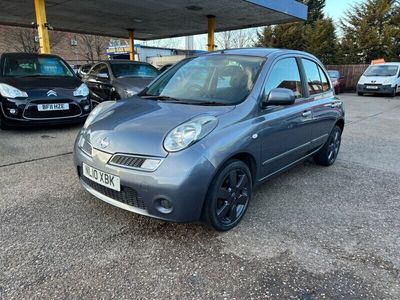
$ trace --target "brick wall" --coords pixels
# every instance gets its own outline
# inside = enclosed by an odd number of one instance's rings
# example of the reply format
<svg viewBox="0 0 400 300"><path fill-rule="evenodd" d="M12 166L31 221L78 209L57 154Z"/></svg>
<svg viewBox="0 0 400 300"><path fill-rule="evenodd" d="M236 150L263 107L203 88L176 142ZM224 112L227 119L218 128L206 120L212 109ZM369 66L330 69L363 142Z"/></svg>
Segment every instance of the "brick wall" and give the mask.
<svg viewBox="0 0 400 300"><path fill-rule="evenodd" d="M51 48L51 53L60 56L72 64L78 64L88 62L87 55L88 51L83 42L81 35L73 33L63 32L49 31L50 41L56 43ZM5 52L16 52L21 46L21 39L15 37L22 30L27 33L28 39L31 41L35 39L36 31L32 29L6 26L0 25L0 53ZM107 59L106 51L106 47L103 48L100 59ZM78 42L77 46L71 46L71 40L77 40ZM104 38L106 45L109 38ZM97 56L94 57L97 61Z"/></svg>

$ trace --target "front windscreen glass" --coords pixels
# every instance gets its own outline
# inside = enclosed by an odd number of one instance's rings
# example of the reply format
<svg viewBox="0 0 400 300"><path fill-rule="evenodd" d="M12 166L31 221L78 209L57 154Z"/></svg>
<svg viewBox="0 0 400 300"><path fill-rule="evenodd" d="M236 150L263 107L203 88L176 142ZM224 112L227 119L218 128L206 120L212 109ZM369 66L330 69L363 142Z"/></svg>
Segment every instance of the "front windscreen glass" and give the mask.
<svg viewBox="0 0 400 300"><path fill-rule="evenodd" d="M259 57L236 55L210 55L202 56L186 60L174 66L168 70L157 80L151 85L140 95L144 98L155 98L177 102L199 104L233 105L241 102L248 96L252 89L264 62L265 58Z"/></svg>
<svg viewBox="0 0 400 300"><path fill-rule="evenodd" d="M136 77L153 78L157 76L158 76L159 72L156 68L150 65L143 64L125 63L112 63L111 66L112 71L115 77L119 78L126 77Z"/></svg>
<svg viewBox="0 0 400 300"><path fill-rule="evenodd" d="M379 66L371 66L365 71L364 76L386 76L384 77L396 76L398 71L398 66L392 65L383 65Z"/></svg>
<svg viewBox="0 0 400 300"><path fill-rule="evenodd" d="M16 57L9 56L11 57L5 57L4 64L3 72L3 76L10 77L74 77L73 73L65 64L62 60L56 57L36 56L26 56Z"/></svg>

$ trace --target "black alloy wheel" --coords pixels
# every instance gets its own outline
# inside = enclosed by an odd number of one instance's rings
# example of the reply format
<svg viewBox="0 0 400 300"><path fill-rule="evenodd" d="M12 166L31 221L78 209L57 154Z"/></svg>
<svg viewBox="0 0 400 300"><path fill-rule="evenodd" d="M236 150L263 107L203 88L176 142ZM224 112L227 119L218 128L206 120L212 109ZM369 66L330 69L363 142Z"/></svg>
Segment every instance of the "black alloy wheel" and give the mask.
<svg viewBox="0 0 400 300"><path fill-rule="evenodd" d="M314 159L317 164L325 166L329 166L333 164L336 160L340 149L341 143L341 138L342 132L339 126L336 125L331 132L330 136L329 136L328 140L321 150L314 156Z"/></svg>
<svg viewBox="0 0 400 300"><path fill-rule="evenodd" d="M252 188L252 181L251 174L247 165L243 162L239 160L230 160L215 177L212 183L206 200L205 211L205 217L207 222L218 231L226 231L236 226L245 214L251 198Z"/></svg>

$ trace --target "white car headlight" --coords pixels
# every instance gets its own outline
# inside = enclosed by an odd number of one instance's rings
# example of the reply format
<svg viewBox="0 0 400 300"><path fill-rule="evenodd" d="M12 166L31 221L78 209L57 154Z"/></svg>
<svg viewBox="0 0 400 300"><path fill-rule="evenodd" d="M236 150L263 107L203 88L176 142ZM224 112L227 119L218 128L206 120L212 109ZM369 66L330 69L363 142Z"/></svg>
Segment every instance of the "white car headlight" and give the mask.
<svg viewBox="0 0 400 300"><path fill-rule="evenodd" d="M197 141L201 140L203 138L207 135L217 126L218 122L217 118L210 116L200 116L180 125L168 133L164 141L164 148L169 152L175 152L180 151L188 147Z"/></svg>
<svg viewBox="0 0 400 300"><path fill-rule="evenodd" d="M73 93L74 96L77 97L87 97L89 94L89 89L86 84L82 83Z"/></svg>
<svg viewBox="0 0 400 300"><path fill-rule="evenodd" d="M390 84L392 84L394 80L392 79L388 79L384 80L383 84L385 85Z"/></svg>
<svg viewBox="0 0 400 300"><path fill-rule="evenodd" d="M1 83L0 84L0 93L3 97L8 98L20 98L18 97L24 98L28 97L27 93L16 88L7 84Z"/></svg>
<svg viewBox="0 0 400 300"><path fill-rule="evenodd" d="M99 114L110 107L116 103L116 101L106 101L97 105L92 111L87 118L85 123L83 127L86 128L91 124L92 124Z"/></svg>

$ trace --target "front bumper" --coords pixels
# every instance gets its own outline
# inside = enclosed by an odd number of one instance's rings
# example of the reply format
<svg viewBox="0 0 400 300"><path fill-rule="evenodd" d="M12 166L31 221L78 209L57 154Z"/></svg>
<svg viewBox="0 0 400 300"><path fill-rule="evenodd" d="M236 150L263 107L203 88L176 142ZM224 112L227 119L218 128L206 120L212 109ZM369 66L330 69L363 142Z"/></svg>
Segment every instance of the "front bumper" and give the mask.
<svg viewBox="0 0 400 300"><path fill-rule="evenodd" d="M92 156L88 155L79 148L76 143L74 149L74 162L82 185L89 193L102 200L117 207L140 214L164 220L176 222L192 222L200 219L203 205L210 183L216 170L214 166L201 154L192 148L176 153L172 153L165 157L155 171L148 171L129 169L109 164L112 154L92 148ZM82 175L82 163L119 177L121 185L121 192L116 192L92 182ZM171 205L173 209L166 211L159 207L161 199L167 199Z"/></svg>
<svg viewBox="0 0 400 300"><path fill-rule="evenodd" d="M358 84L357 87L357 92L362 93L382 94L388 94L392 92L393 92L394 87L393 87L390 85L386 85L368 84Z"/></svg>
<svg viewBox="0 0 400 300"><path fill-rule="evenodd" d="M8 125L13 126L35 125L58 124L80 123L84 121L92 109L91 101L88 97L84 97L73 99L50 99L46 100L36 99L9 99L0 97L0 117L2 122ZM69 109L64 111L57 111L41 112L37 109L39 104L46 104L49 103L69 103Z"/></svg>

